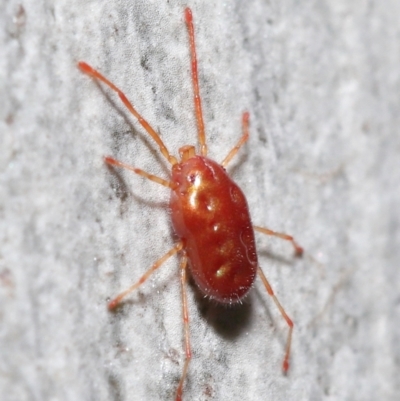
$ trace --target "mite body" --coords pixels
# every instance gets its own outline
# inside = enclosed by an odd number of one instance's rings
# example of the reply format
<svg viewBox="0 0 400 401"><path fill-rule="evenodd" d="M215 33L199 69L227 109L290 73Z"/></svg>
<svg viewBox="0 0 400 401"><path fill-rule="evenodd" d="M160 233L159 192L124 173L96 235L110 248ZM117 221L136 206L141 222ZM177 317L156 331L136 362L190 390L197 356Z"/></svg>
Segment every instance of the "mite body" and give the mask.
<svg viewBox="0 0 400 401"><path fill-rule="evenodd" d="M195 282L204 294L217 301L224 303L233 303L238 301L247 294L253 283L256 275L258 265L254 234L246 199L242 191L228 175L223 167L214 161L202 156L196 156L173 166L172 171L172 180L176 185L171 194L170 206L172 213L172 221L176 232L182 240L190 263L189 267Z"/></svg>
<svg viewBox="0 0 400 401"><path fill-rule="evenodd" d="M79 62L78 65L82 72L103 83L116 92L129 111L138 121L159 147L161 153L171 165L171 179L167 180L126 164L111 157L105 157L105 162L110 165L124 168L171 189L170 208L173 226L180 239L176 245L150 267L137 282L114 298L108 305L110 310L116 308L126 296L139 287L169 258L176 254L180 253L180 270L182 297L182 308L186 357L176 394L175 401L181 401L183 388L191 357L191 352L186 285L188 268L201 291L210 298L223 304L234 304L241 300L251 288L257 273L289 327L283 363L284 372L288 371L293 324L276 297L267 279L258 264L254 234L254 230L289 241L293 245L296 255L300 256L304 250L289 235L252 225L246 198L241 190L226 172L225 168L248 138L249 115L246 111L242 117L242 136L220 164L207 157L207 148L199 87L193 22L191 9L185 8L185 19L189 35L192 77L199 146L199 154L193 146L187 145L179 148L180 160L170 153L157 132L150 125L136 110L122 91L100 73L85 62Z"/></svg>

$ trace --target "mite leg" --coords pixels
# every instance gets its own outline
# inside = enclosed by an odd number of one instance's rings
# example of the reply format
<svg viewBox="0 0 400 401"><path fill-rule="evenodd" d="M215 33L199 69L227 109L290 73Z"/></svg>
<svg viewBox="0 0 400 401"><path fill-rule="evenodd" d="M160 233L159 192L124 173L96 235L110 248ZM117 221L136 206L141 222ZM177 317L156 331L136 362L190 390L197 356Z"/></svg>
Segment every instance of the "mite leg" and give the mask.
<svg viewBox="0 0 400 401"><path fill-rule="evenodd" d="M109 302L108 307L110 311L116 308L126 296L139 287L147 280L152 273L156 270L168 259L172 256L179 252L183 247L183 243L179 242L161 258L155 262L151 268L134 284L126 290L121 293L111 301Z"/></svg>
<svg viewBox="0 0 400 401"><path fill-rule="evenodd" d="M117 93L121 100L131 113L131 114L135 116L138 121L142 126L158 145L163 156L173 165L177 163L176 158L170 154L168 150L158 134L142 116L140 115L129 101L124 93L111 82L106 78L99 72L85 62L79 62L78 66L82 72L90 76L91 77L100 81L107 85L108 87Z"/></svg>
<svg viewBox="0 0 400 401"><path fill-rule="evenodd" d="M295 250L295 255L299 257L304 253L304 249L300 246L297 243L292 236L286 234L273 231L269 229L257 226L253 226L254 230L255 230L264 234L277 237L282 239L291 242Z"/></svg>
<svg viewBox="0 0 400 401"><path fill-rule="evenodd" d="M184 253L180 264L181 274L181 280L182 302L182 307L184 327L185 345L185 351L186 357L181 378L178 387L176 395L176 401L182 401L182 393L183 387L187 373L190 360L192 356L191 351L190 339L189 326L189 321L187 299L186 289L187 273L187 257Z"/></svg>
<svg viewBox="0 0 400 401"><path fill-rule="evenodd" d="M231 160L237 153L243 144L248 140L249 136L249 112L244 112L242 118L242 129L243 133L241 138L240 138L238 142L232 149L222 162L221 165L225 168Z"/></svg>
<svg viewBox="0 0 400 401"><path fill-rule="evenodd" d="M190 8L187 7L185 10L185 19L187 26L189 37L191 60L192 81L193 85L195 110L197 125L198 134L200 146L200 151L202 156L207 156L207 149L204 124L202 110L201 99L199 87L198 72L194 30L192 13Z"/></svg>
<svg viewBox="0 0 400 401"><path fill-rule="evenodd" d="M108 157L104 157L104 160L107 164L127 169L152 181L162 185L171 189L174 187L173 183L169 181L163 179L157 176L148 173L138 168L135 168L127 164L117 160L111 157L107 156Z"/></svg>
<svg viewBox="0 0 400 401"><path fill-rule="evenodd" d="M258 273L268 293L272 298L289 327L289 331L285 350L285 354L283 364L283 372L287 372L289 368L289 361L291 346L293 326L294 326L293 322L286 313L284 309L281 305L274 293L266 277L260 267L258 267Z"/></svg>

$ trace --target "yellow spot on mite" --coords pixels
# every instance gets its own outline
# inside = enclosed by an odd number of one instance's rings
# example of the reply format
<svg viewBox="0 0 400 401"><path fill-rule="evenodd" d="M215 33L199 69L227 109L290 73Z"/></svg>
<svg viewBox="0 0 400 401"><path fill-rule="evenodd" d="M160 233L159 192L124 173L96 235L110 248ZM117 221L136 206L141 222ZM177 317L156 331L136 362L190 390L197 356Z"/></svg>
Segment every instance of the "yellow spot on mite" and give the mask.
<svg viewBox="0 0 400 401"><path fill-rule="evenodd" d="M222 255L227 256L234 250L235 244L233 240L226 240L222 245L219 250L219 253Z"/></svg>
<svg viewBox="0 0 400 401"><path fill-rule="evenodd" d="M231 269L231 265L229 264L224 264L217 270L215 274L217 278L221 278L227 274L230 270Z"/></svg>

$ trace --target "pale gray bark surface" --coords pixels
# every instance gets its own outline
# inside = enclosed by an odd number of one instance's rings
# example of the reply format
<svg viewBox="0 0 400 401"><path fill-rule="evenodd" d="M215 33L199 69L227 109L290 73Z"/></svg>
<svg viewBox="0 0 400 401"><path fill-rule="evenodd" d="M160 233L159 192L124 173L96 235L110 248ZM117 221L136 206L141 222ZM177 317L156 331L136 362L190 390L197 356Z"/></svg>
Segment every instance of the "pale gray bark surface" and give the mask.
<svg viewBox="0 0 400 401"><path fill-rule="evenodd" d="M200 81L210 157L221 161L241 135L240 118L245 108L251 112L251 138L228 169L247 195L254 223L293 234L307 251L304 259L293 259L290 245L257 234L260 263L295 325L290 374L283 376L281 367L287 328L259 281L241 309L223 309L204 301L191 284L188 289L193 355L185 388L185 400L316 400L399 400L400 330L400 227L400 3L394 0L316 1L273 0L227 1L64 1L0 1L0 398L4 401L173 400L184 360L178 258L170 259L115 315L106 310L106 300L131 284L175 243L167 210L169 193L166 189L132 174L105 167L102 157L108 154L166 178L169 167L152 142L109 90L103 90L76 68L77 61L86 60L117 84L161 135L171 152L196 141L187 34L182 14L185 4L193 8L197 37Z"/></svg>

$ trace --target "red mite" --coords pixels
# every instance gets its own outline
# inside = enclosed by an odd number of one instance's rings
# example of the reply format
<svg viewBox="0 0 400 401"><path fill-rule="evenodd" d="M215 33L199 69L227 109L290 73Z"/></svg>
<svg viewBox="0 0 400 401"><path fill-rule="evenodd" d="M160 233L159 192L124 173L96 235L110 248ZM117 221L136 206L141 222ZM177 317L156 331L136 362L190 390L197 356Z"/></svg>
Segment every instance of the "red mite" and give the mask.
<svg viewBox="0 0 400 401"><path fill-rule="evenodd" d="M246 111L242 117L243 133L240 139L220 164L208 158L198 78L197 63L192 12L186 7L184 14L189 36L190 46L192 79L194 91L194 101L200 150L200 154L196 154L195 147L190 145L179 148L180 161L169 152L158 134L138 112L118 88L97 71L83 61L78 64L81 71L105 84L118 94L124 104L158 145L162 154L172 166L171 180L167 180L150 174L109 157L105 157L105 163L127 169L148 179L171 189L170 205L173 227L181 240L150 268L136 283L113 299L108 306L110 310L116 308L126 296L143 284L154 271L173 255L180 253L181 257L180 268L186 357L176 395L175 401L181 401L183 387L191 356L186 288L187 270L188 266L196 284L207 297L224 304L233 304L238 302L246 295L253 285L256 275L259 275L268 293L273 299L289 328L283 365L283 372L288 371L293 324L276 297L267 279L258 264L254 234L254 230L292 242L296 256L302 256L303 250L291 236L264 228L252 225L247 202L243 192L227 174L225 168L248 138L249 115Z"/></svg>

